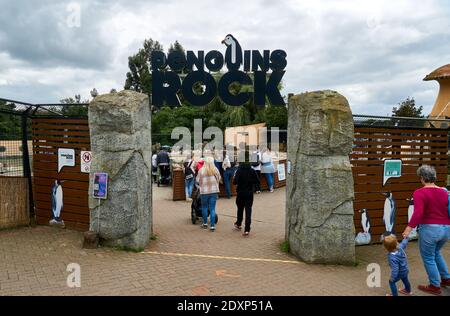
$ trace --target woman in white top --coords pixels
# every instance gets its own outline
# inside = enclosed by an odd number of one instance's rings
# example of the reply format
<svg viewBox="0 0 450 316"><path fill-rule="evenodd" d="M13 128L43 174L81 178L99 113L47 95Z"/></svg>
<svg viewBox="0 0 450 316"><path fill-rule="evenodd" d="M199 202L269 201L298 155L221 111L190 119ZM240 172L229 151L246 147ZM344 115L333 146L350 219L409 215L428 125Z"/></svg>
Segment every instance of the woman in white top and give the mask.
<svg viewBox="0 0 450 316"><path fill-rule="evenodd" d="M261 166L261 173L265 175L270 192L274 192L274 179L275 167L274 167L272 155L270 149L266 148L262 151L261 161L262 165Z"/></svg>

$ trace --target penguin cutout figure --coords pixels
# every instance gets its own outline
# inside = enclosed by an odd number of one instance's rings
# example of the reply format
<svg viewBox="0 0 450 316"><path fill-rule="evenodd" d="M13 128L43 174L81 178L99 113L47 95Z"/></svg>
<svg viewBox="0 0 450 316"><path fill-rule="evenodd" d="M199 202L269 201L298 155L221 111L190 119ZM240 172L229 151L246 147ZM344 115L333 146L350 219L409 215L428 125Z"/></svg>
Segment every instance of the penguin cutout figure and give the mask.
<svg viewBox="0 0 450 316"><path fill-rule="evenodd" d="M243 58L242 48L237 40L233 35L229 34L228 34L222 42L223 45L224 43L227 47L225 54L225 61L229 70L238 70L242 64Z"/></svg>
<svg viewBox="0 0 450 316"><path fill-rule="evenodd" d="M408 223L409 223L413 215L414 211L414 200L412 197L411 199L407 199L408 202L409 200L408 215ZM418 239L418 236L417 227L413 229L412 230L410 233L409 238L411 240Z"/></svg>
<svg viewBox="0 0 450 316"><path fill-rule="evenodd" d="M52 205L52 218L49 222L50 225L64 226L64 221L60 218L62 210L63 210L63 191L62 184L64 181L59 180L55 180L55 182L53 186L52 187L52 195L51 199Z"/></svg>
<svg viewBox="0 0 450 316"><path fill-rule="evenodd" d="M363 209L358 212L361 213L361 223L363 230L363 232L359 232L355 238L355 244L358 245L365 245L370 244L371 240L370 227L370 220L367 209Z"/></svg>
<svg viewBox="0 0 450 316"><path fill-rule="evenodd" d="M385 192L387 193L382 193L386 198L384 205L384 210L383 221L385 225L385 233L381 236L381 240L383 240L385 235L386 236L391 235L391 234L395 234L395 229L394 229L396 213L396 202L393 196L392 192Z"/></svg>

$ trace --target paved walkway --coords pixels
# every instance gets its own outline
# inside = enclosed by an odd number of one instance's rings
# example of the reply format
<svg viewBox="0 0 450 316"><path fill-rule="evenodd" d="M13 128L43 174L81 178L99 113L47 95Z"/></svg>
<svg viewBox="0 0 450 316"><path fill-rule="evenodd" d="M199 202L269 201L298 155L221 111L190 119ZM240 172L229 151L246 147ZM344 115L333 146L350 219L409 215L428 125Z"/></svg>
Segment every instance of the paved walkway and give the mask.
<svg viewBox="0 0 450 316"><path fill-rule="evenodd" d="M158 188L154 187L154 229L157 239L142 253L125 252L109 249L88 250L82 249L82 233L41 226L37 227L0 231L0 295L236 295L240 296L253 295L383 295L387 292L389 271L381 245L357 247L358 266L354 267L311 265L299 262L291 256L280 251L279 246L284 237L284 212L285 190L281 189L272 194L266 193L256 196L251 238L245 238L232 229L235 218L234 200L221 199L218 203L219 222L216 233L205 231L190 222L190 205L185 202L174 202L170 200L171 188ZM410 278L414 288L420 283L426 281L426 276L419 257L417 243L413 241L407 250L412 272ZM368 288L366 281L368 274L365 269L369 263L380 263L382 275L382 288ZM81 288L69 288L65 282L69 274L66 270L69 263L78 263L81 267ZM450 247L446 246L444 256L450 261ZM449 295L450 290L443 293Z"/></svg>

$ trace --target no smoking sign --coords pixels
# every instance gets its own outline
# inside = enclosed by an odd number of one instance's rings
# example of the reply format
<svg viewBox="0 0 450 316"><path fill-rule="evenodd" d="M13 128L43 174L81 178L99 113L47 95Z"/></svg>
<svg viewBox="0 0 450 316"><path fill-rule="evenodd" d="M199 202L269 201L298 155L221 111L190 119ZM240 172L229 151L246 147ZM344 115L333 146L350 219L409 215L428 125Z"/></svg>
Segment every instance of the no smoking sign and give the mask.
<svg viewBox="0 0 450 316"><path fill-rule="evenodd" d="M81 172L84 173L90 173L92 158L92 153L89 151L81 151Z"/></svg>

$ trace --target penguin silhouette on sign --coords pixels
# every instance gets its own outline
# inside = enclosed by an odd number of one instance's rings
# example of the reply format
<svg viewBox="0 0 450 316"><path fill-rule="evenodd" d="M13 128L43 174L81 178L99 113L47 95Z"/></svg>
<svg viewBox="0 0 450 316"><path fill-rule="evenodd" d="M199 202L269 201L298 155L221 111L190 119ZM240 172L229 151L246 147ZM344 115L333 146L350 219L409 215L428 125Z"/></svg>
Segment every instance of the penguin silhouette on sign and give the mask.
<svg viewBox="0 0 450 316"><path fill-rule="evenodd" d="M371 228L369 215L367 209L358 210L360 214L361 212L361 223L363 230L363 232L359 232L355 238L355 244L358 245L365 245L370 244L371 241L370 226Z"/></svg>
<svg viewBox="0 0 450 316"><path fill-rule="evenodd" d="M223 45L224 43L227 47L225 54L225 61L229 70L238 70L242 64L243 58L242 48L237 40L233 35L229 34L228 34L222 42Z"/></svg>
<svg viewBox="0 0 450 316"><path fill-rule="evenodd" d="M414 211L414 200L412 197L411 199L407 199L408 203L409 201L408 214L408 223L409 223L413 215ZM407 237L411 240L419 238L418 237L418 235L417 228L414 228L410 233L409 237Z"/></svg>
<svg viewBox="0 0 450 316"><path fill-rule="evenodd" d="M395 227L396 207L397 209L396 201L393 196L392 192L385 192L387 193L382 193L386 198L384 205L384 210L383 221L385 225L385 232L381 237L383 240L384 236L387 236L393 234L395 234L395 232L394 225Z"/></svg>
<svg viewBox="0 0 450 316"><path fill-rule="evenodd" d="M51 199L52 205L52 218L49 222L50 225L64 226L64 222L60 217L63 210L63 192L62 183L65 181L59 180L55 180L55 181L52 187L52 195Z"/></svg>

